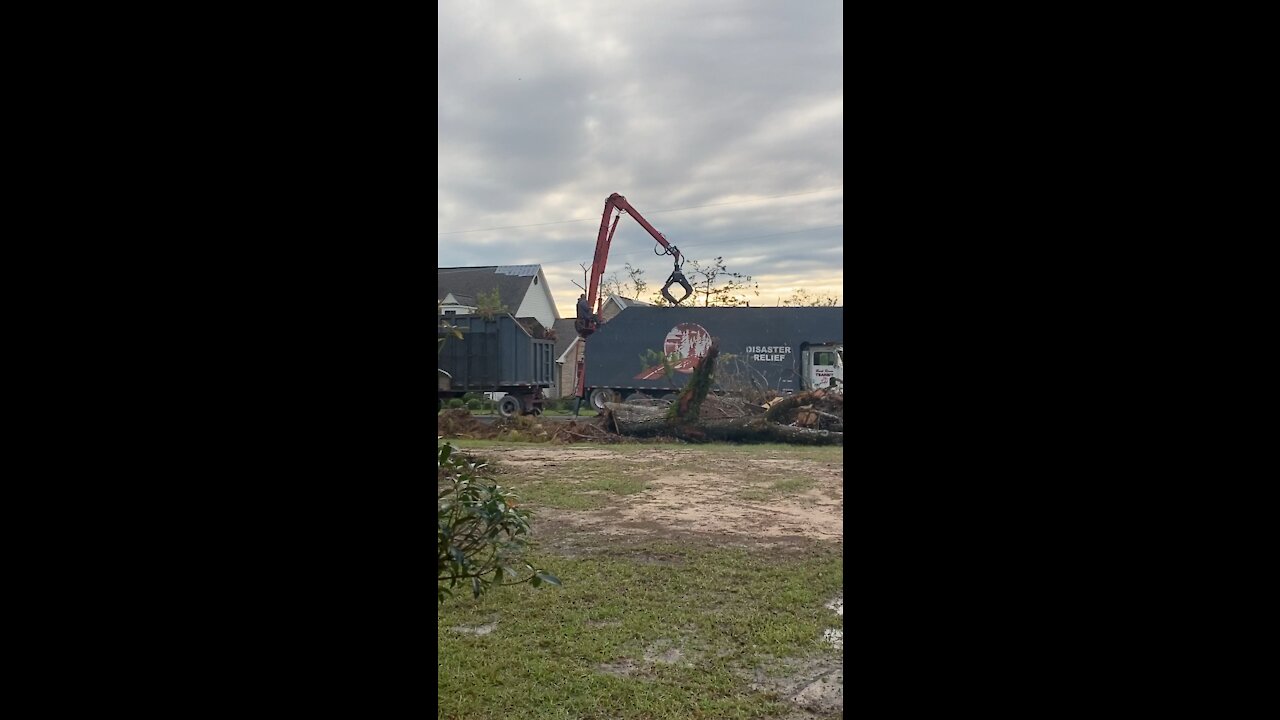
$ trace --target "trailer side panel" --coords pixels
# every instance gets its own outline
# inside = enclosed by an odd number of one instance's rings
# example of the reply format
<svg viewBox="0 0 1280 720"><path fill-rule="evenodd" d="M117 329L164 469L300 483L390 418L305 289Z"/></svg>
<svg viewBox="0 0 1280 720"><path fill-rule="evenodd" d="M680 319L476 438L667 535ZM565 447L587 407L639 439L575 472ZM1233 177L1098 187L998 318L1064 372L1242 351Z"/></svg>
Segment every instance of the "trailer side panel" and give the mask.
<svg viewBox="0 0 1280 720"><path fill-rule="evenodd" d="M717 366L717 381L744 383L754 388L793 392L803 389L800 353L807 344L843 343L843 308L715 308L631 306L600 327L587 341L585 383L587 388L606 387L622 391L678 389L685 385L713 337L720 340L721 359ZM669 379L656 357L662 352L675 368Z"/></svg>

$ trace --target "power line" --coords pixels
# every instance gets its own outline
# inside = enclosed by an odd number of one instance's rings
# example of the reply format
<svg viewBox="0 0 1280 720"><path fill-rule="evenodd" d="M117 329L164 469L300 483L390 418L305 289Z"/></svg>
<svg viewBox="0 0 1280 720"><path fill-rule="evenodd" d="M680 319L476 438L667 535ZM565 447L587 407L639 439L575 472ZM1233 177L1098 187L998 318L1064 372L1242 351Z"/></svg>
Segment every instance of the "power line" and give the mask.
<svg viewBox="0 0 1280 720"><path fill-rule="evenodd" d="M669 209L663 209L650 211L646 214L652 215L696 209L748 203L771 199L793 197L817 193L836 188L842 188L842 186L831 186L803 192L755 198L745 200ZM580 218L548 222L483 228L441 232L438 236L508 229L515 229L581 222L593 220L595 218Z"/></svg>

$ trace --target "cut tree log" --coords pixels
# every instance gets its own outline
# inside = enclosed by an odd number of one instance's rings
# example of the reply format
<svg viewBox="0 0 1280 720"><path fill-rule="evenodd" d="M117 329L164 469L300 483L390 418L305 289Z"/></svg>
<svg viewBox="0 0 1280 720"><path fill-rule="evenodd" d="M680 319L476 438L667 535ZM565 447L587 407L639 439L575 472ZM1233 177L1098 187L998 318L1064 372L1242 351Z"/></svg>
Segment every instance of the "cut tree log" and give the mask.
<svg viewBox="0 0 1280 720"><path fill-rule="evenodd" d="M771 405L766 414L766 419L774 421L781 421L783 417L803 406L812 405L816 402L824 400L831 402L836 402L829 394L822 390L817 390L797 393L783 397Z"/></svg>

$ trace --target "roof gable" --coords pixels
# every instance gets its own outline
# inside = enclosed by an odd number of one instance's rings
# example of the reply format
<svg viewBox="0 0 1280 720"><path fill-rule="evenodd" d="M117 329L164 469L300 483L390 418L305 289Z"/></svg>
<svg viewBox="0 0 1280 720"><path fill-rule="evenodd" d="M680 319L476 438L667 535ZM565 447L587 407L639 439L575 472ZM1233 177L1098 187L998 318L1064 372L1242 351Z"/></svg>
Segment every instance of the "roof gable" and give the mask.
<svg viewBox="0 0 1280 720"><path fill-rule="evenodd" d="M618 305L619 309L621 310L631 306L654 306L651 304L637 299L629 298L615 294L611 294L608 299Z"/></svg>
<svg viewBox="0 0 1280 720"><path fill-rule="evenodd" d="M558 360L569 346L578 336L575 327L576 319L560 319L555 321L553 328L556 334L556 338L553 351L556 359Z"/></svg>
<svg viewBox="0 0 1280 720"><path fill-rule="evenodd" d="M451 292L456 299L465 296L473 299L497 289L501 303L507 307L507 311L513 313L518 310L539 271L539 265L526 265L522 266L494 266L472 267L438 268L438 300L442 300Z"/></svg>

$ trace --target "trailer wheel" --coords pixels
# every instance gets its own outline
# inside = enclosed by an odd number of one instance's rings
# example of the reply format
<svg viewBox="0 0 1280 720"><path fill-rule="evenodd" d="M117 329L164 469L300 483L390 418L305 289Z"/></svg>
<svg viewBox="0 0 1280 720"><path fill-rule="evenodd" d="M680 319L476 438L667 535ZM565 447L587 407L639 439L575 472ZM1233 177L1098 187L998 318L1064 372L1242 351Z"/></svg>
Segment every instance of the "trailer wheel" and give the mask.
<svg viewBox="0 0 1280 720"><path fill-rule="evenodd" d="M675 403L678 399L678 395L674 393L669 393L665 395L660 399L669 403Z"/></svg>
<svg viewBox="0 0 1280 720"><path fill-rule="evenodd" d="M591 392L590 399L591 405L599 414L605 411L605 403L616 401L616 397L612 391L606 388L597 388Z"/></svg>
<svg viewBox="0 0 1280 720"><path fill-rule="evenodd" d="M521 408L521 403L514 395L506 395L500 400L498 408L499 414L503 417L512 417L520 414Z"/></svg>
<svg viewBox="0 0 1280 720"><path fill-rule="evenodd" d="M637 392L628 396L624 401L629 404L646 404L651 397L643 393Z"/></svg>

